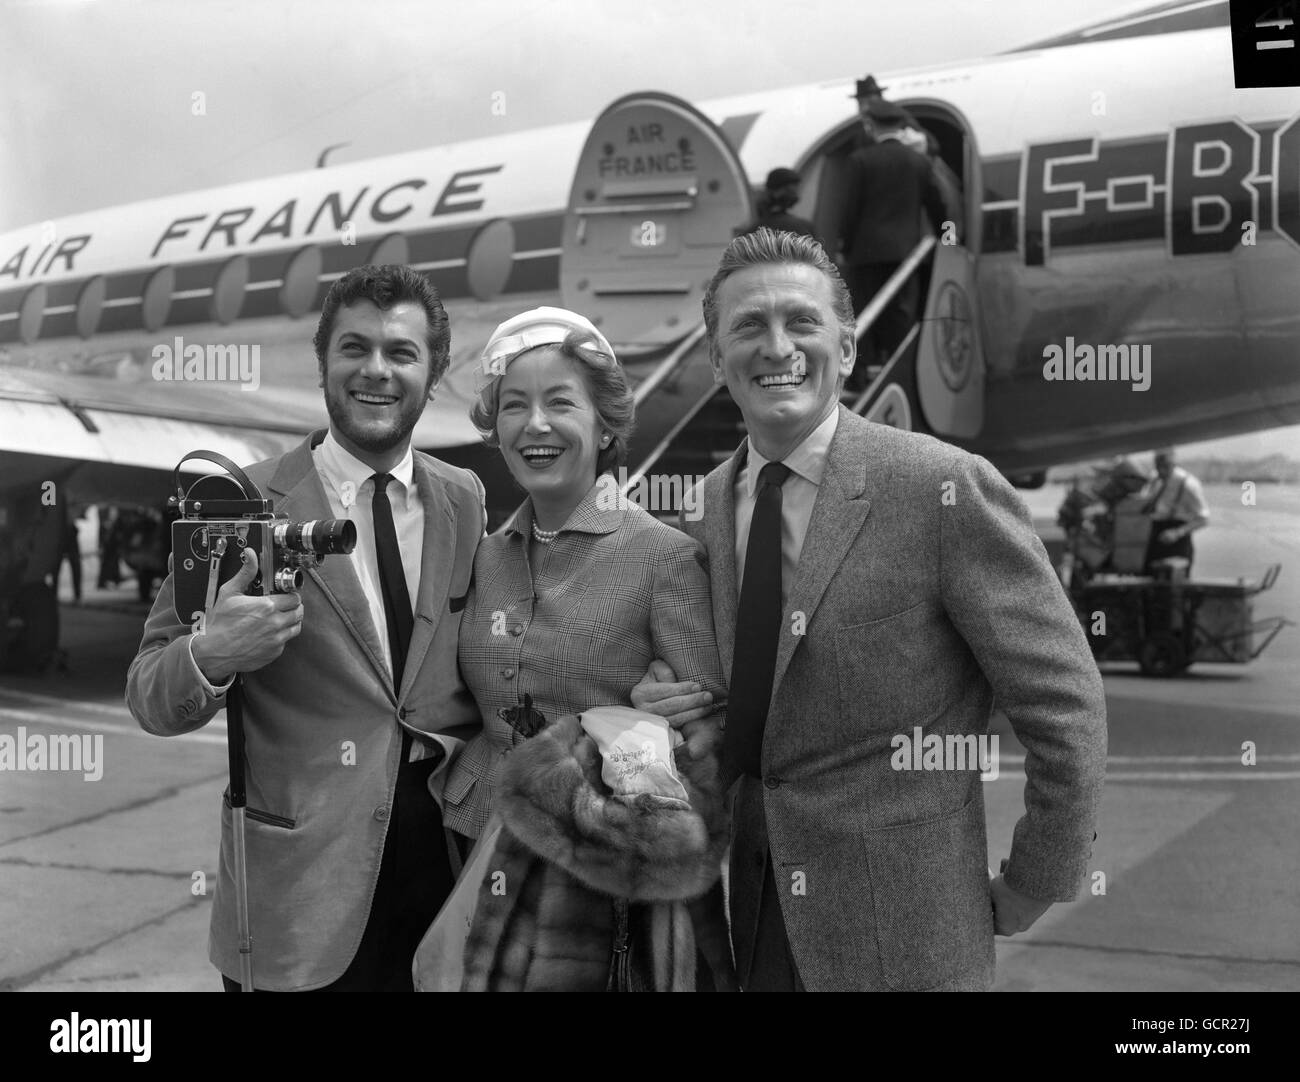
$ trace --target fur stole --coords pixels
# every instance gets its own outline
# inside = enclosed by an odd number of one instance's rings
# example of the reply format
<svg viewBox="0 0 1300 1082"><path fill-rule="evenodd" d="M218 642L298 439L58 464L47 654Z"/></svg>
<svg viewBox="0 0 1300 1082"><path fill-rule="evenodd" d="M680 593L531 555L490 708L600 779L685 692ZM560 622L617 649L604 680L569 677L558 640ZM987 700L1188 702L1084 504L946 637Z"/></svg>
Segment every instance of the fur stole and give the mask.
<svg viewBox="0 0 1300 1082"><path fill-rule="evenodd" d="M729 839L729 824L712 749L720 732L714 718L686 726L687 743L676 750L676 761L691 807L651 796L615 800L602 783L600 754L574 715L561 718L512 752L503 770L494 807L503 821L465 946L464 991L646 989L670 991L696 988L698 950L708 966L708 982L718 990L737 990L720 881L721 864ZM614 952L618 906L631 915L629 953Z"/></svg>
<svg viewBox="0 0 1300 1082"><path fill-rule="evenodd" d="M576 715L560 718L511 753L503 769L496 805L508 830L534 852L597 892L632 901L685 901L703 896L718 879L729 840L729 825L713 752L704 744L702 755L690 756L702 747L698 733L687 733L688 742L677 749L675 761L690 801L690 808L649 795L628 799L611 797L601 778L601 758L593 740L583 731Z"/></svg>

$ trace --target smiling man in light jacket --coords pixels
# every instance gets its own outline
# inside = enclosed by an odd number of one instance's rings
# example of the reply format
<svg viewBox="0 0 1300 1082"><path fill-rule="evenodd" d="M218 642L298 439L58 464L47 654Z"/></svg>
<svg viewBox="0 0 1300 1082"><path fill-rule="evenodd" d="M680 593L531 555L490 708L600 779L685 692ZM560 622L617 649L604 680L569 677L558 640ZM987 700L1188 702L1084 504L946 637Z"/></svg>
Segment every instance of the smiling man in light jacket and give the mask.
<svg viewBox="0 0 1300 1082"><path fill-rule="evenodd" d="M143 729L165 736L195 731L222 709L233 675L243 673L247 766L247 858L255 988L260 990L411 991L411 955L453 885L450 856L430 781L481 722L458 671L457 638L477 545L486 525L482 486L474 475L411 449L411 432L449 363L448 319L435 291L419 273L405 266L355 268L334 284L323 305L315 345L331 425L283 456L248 468L249 477L290 521L352 518L359 538L352 556L332 556L307 573L300 594L244 596L258 568L248 549L240 573L223 586L200 635L173 612L174 576L164 581L128 675L127 702ZM210 956L233 991L239 964L233 878L231 810L223 805L221 855L210 937Z"/></svg>

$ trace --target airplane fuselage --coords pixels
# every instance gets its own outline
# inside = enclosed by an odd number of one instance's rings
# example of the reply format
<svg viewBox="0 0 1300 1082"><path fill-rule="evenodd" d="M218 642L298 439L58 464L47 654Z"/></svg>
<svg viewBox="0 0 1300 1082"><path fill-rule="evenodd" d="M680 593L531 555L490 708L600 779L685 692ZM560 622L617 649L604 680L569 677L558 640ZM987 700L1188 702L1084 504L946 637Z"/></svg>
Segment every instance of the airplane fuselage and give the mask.
<svg viewBox="0 0 1300 1082"><path fill-rule="evenodd" d="M978 435L956 439L1012 471L1088 456L1300 422L1300 310L1300 90L1234 90L1225 30L1204 30L1021 53L889 76L890 98L946 125L961 141L953 163L965 183L966 245L976 259L976 317L986 365L984 423ZM154 346L183 335L238 343L242 328L284 318L284 335L304 350L312 327L290 322L317 310L331 282L358 262L408 262L423 270L455 310L463 303L504 314L555 298L561 287L574 172L591 125L581 122L175 196L67 218L0 237L0 341L16 365L40 368L56 350L75 350L78 337L126 351L145 365ZM778 164L814 170L821 154L856 123L847 81L719 100L699 107L734 146L751 181ZM599 177L616 182L672 181L694 169L690 151L641 124L600 148ZM462 417L472 395L471 368L488 327L465 332L453 321L454 353L440 416L416 435L423 447L459 447L474 440ZM301 374L286 381L300 393L275 399L279 423L302 428L320 413L313 361L305 356ZM165 388L136 386L125 399L186 412ZM815 192L795 212L816 215Z"/></svg>

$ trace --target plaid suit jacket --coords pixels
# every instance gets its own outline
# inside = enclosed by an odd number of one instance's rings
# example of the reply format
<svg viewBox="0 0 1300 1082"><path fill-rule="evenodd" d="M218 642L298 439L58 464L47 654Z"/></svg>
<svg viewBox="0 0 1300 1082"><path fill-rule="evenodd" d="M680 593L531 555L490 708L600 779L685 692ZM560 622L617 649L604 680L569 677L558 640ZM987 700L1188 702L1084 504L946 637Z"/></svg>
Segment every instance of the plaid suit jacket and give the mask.
<svg viewBox="0 0 1300 1082"><path fill-rule="evenodd" d="M606 477L595 483L536 567L529 566L528 551L534 514L529 499L499 532L481 541L459 634L460 670L482 713L484 728L463 750L450 770L444 791L446 826L476 838L488 821L495 780L506 755L523 739L499 714L529 697L548 720L603 705L630 705L630 692L656 657L670 663L679 680L696 680L720 702L726 691L714 635L711 594L703 546L620 496Z"/></svg>

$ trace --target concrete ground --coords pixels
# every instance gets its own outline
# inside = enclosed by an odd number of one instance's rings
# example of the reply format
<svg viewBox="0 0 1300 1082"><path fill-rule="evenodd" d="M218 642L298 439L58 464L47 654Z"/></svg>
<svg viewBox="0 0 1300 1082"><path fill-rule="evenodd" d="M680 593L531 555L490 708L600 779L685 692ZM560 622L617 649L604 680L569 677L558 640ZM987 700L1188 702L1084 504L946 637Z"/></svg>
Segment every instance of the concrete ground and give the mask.
<svg viewBox="0 0 1300 1082"><path fill-rule="evenodd" d="M1298 990L1300 981L1300 632L1289 628L1265 655L1249 666L1197 666L1177 681L1148 681L1124 664L1105 673L1111 726L1108 778L1091 870L1104 874L1104 891L1053 907L1029 933L998 943L999 990ZM102 734L103 778L93 782L72 774L3 772L0 781L0 990L216 990L220 981L206 959L207 928L217 854L219 797L226 781L223 719L190 736L162 740L139 731L122 704L122 687L145 614L129 581L113 592L89 591L84 604L62 609L69 671L30 678L0 677L0 732ZM1300 499L1269 515L1223 512L1197 548L1199 575L1257 575L1269 561L1286 564L1276 591L1259 599L1257 615L1281 613L1300 619ZM985 783L991 867L1008 853L1013 825L1023 809L1022 750L1001 720L1001 777ZM1245 740L1257 748L1256 766L1240 764ZM1053 492L1029 495L1047 507Z"/></svg>

